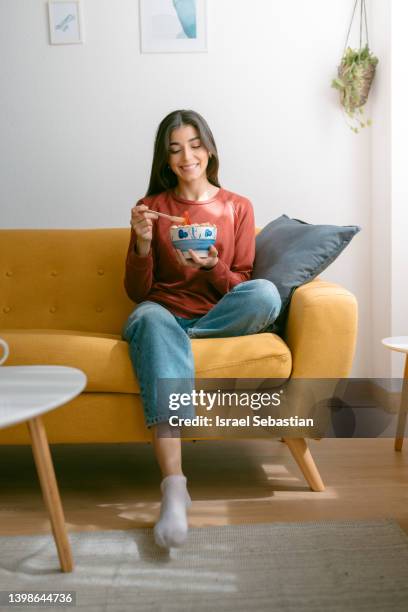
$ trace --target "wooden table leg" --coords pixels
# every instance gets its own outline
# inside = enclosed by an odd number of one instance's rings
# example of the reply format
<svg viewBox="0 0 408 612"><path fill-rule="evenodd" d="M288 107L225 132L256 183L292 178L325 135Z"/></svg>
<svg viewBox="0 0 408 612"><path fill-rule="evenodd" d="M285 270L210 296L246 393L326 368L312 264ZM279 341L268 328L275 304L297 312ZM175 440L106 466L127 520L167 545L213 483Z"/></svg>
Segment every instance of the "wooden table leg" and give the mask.
<svg viewBox="0 0 408 612"><path fill-rule="evenodd" d="M408 354L407 354L405 363L404 378L402 386L401 399L397 428L397 430L394 447L396 451L401 451L404 439L404 435L406 423L408 406Z"/></svg>
<svg viewBox="0 0 408 612"><path fill-rule="evenodd" d="M73 569L73 561L71 549L67 534L64 515L61 501L46 433L43 423L40 417L35 417L27 422L31 438L34 458L45 504L48 512L60 562L62 572L71 572Z"/></svg>

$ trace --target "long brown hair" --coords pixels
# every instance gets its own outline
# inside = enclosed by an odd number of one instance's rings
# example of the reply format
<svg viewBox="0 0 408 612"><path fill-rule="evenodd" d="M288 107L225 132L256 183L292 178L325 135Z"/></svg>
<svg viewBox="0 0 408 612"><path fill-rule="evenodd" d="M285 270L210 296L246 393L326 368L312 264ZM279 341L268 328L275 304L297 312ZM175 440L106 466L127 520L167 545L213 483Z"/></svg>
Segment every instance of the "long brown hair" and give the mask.
<svg viewBox="0 0 408 612"><path fill-rule="evenodd" d="M176 176L168 165L169 149L170 137L173 130L185 125L192 125L197 131L202 143L210 155L206 171L208 181L215 186L220 187L218 176L219 163L217 150L213 135L205 119L197 112L190 110L176 110L167 115L161 122L158 128L155 139L153 160L149 184L146 196L154 195L173 188L177 186L178 181Z"/></svg>

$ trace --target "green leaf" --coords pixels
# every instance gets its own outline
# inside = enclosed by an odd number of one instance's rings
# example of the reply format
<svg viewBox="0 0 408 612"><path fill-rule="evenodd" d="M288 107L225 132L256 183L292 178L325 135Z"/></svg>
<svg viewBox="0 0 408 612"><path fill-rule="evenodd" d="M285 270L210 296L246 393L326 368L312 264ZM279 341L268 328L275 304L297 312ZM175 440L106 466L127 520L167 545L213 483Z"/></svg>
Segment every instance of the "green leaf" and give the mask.
<svg viewBox="0 0 408 612"><path fill-rule="evenodd" d="M345 89L345 85L343 81L341 79L337 78L336 78L332 80L332 84L331 85L332 87L340 90L344 90Z"/></svg>
<svg viewBox="0 0 408 612"><path fill-rule="evenodd" d="M377 57L373 55L367 44L366 46L359 49L352 49L348 47L342 58L342 63L346 66L353 67L356 65L362 65L367 66L370 64L376 66L379 61Z"/></svg>

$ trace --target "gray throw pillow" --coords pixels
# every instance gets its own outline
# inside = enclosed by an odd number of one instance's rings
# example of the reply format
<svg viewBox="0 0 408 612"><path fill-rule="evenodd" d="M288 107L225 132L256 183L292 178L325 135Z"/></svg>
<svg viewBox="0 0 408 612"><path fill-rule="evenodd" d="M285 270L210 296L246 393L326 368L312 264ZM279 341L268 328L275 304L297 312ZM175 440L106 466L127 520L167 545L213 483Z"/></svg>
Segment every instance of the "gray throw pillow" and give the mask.
<svg viewBox="0 0 408 612"><path fill-rule="evenodd" d="M312 280L324 270L335 260L361 228L357 226L315 225L296 219L291 219L287 215L283 215L266 225L256 238L256 254L252 278L256 279L261 278L270 280L275 284L281 296L282 304L280 315L269 331L279 334L283 333L290 300L295 289L307 282Z"/></svg>

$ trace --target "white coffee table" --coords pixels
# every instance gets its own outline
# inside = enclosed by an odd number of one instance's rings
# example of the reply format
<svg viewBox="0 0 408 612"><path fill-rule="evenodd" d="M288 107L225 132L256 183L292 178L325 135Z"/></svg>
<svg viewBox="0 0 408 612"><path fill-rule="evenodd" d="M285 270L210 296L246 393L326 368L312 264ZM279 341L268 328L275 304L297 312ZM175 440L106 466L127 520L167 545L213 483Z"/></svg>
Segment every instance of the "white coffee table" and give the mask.
<svg viewBox="0 0 408 612"><path fill-rule="evenodd" d="M67 535L63 510L45 429L40 415L59 407L77 396L85 387L87 380L83 372L74 368L59 366L0 366L0 429L26 421L30 432L33 454L44 499L48 512L61 566L62 572L70 572L73 568L73 562L70 544Z"/></svg>
<svg viewBox="0 0 408 612"><path fill-rule="evenodd" d="M391 337L383 339L382 342L386 347L392 350L406 354L405 362L404 377L401 395L401 402L398 421L396 438L394 447L396 451L401 451L403 443L408 407L408 336L398 336L396 337Z"/></svg>

